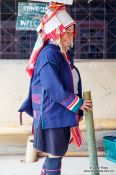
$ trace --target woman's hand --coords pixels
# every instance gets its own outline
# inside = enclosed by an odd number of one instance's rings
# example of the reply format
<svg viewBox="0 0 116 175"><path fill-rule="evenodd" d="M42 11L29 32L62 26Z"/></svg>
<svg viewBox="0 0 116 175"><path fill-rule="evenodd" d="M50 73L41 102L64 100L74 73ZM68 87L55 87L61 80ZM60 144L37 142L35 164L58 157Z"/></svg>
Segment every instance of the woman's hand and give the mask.
<svg viewBox="0 0 116 175"><path fill-rule="evenodd" d="M79 118L79 122L83 121L83 116L80 116Z"/></svg>
<svg viewBox="0 0 116 175"><path fill-rule="evenodd" d="M92 111L92 106L93 108L92 101L90 100L84 100L83 105L79 108L82 110L86 113L88 109L89 110Z"/></svg>

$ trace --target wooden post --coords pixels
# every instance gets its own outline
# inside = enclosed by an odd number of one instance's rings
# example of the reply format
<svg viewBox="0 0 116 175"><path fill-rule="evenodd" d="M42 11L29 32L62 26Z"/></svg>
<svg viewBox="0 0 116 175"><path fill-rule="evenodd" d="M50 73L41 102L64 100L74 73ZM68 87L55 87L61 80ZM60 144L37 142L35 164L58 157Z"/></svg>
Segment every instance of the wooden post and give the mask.
<svg viewBox="0 0 116 175"><path fill-rule="evenodd" d="M85 116L86 128L87 132L88 148L90 161L90 165L91 175L99 175L98 159L97 156L96 142L95 138L94 125L93 116L93 112L89 110L88 109L86 114L85 112ZM89 90L88 92L84 92L83 95L84 99L87 100L91 100L91 93Z"/></svg>
<svg viewBox="0 0 116 175"><path fill-rule="evenodd" d="M37 159L37 151L34 147L33 149L33 138L34 140L33 135L29 136L28 138L26 151L26 155L25 162L27 163L31 163L36 161Z"/></svg>

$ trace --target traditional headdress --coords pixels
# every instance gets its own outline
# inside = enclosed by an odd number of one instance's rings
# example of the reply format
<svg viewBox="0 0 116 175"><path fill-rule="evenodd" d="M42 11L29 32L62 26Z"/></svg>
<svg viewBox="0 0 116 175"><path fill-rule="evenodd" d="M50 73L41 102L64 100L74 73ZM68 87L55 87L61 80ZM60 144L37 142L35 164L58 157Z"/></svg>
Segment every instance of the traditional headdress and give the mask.
<svg viewBox="0 0 116 175"><path fill-rule="evenodd" d="M46 13L42 18L41 23L38 27L36 31L39 33L38 37L33 50L28 64L26 68L26 70L31 77L33 74L34 66L39 53L42 48L43 48L45 41L49 40L54 41L58 44L60 37L66 32L66 28L67 28L72 25L76 23L75 22L72 18L68 13L65 8L64 4L59 4L54 2L50 3L50 4Z"/></svg>

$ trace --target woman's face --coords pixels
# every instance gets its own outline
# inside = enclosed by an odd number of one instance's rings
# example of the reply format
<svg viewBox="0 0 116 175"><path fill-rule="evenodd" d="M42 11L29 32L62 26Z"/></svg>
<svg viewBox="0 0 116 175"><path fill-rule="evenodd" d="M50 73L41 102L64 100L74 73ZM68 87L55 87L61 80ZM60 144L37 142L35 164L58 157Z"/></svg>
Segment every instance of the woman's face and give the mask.
<svg viewBox="0 0 116 175"><path fill-rule="evenodd" d="M74 25L71 26L67 28L65 33L61 36L61 42L62 46L64 49L68 49L73 41L74 35Z"/></svg>

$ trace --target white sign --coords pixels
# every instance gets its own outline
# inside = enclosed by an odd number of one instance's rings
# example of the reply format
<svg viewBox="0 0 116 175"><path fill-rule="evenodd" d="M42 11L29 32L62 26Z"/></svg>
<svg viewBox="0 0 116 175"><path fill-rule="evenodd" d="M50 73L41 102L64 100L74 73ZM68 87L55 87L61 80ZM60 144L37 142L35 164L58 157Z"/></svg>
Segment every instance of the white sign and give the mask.
<svg viewBox="0 0 116 175"><path fill-rule="evenodd" d="M35 1L38 2L36 1L43 2L49 2L53 1L54 2L63 3L68 5L72 5L73 4L73 0L29 0L31 1Z"/></svg>

